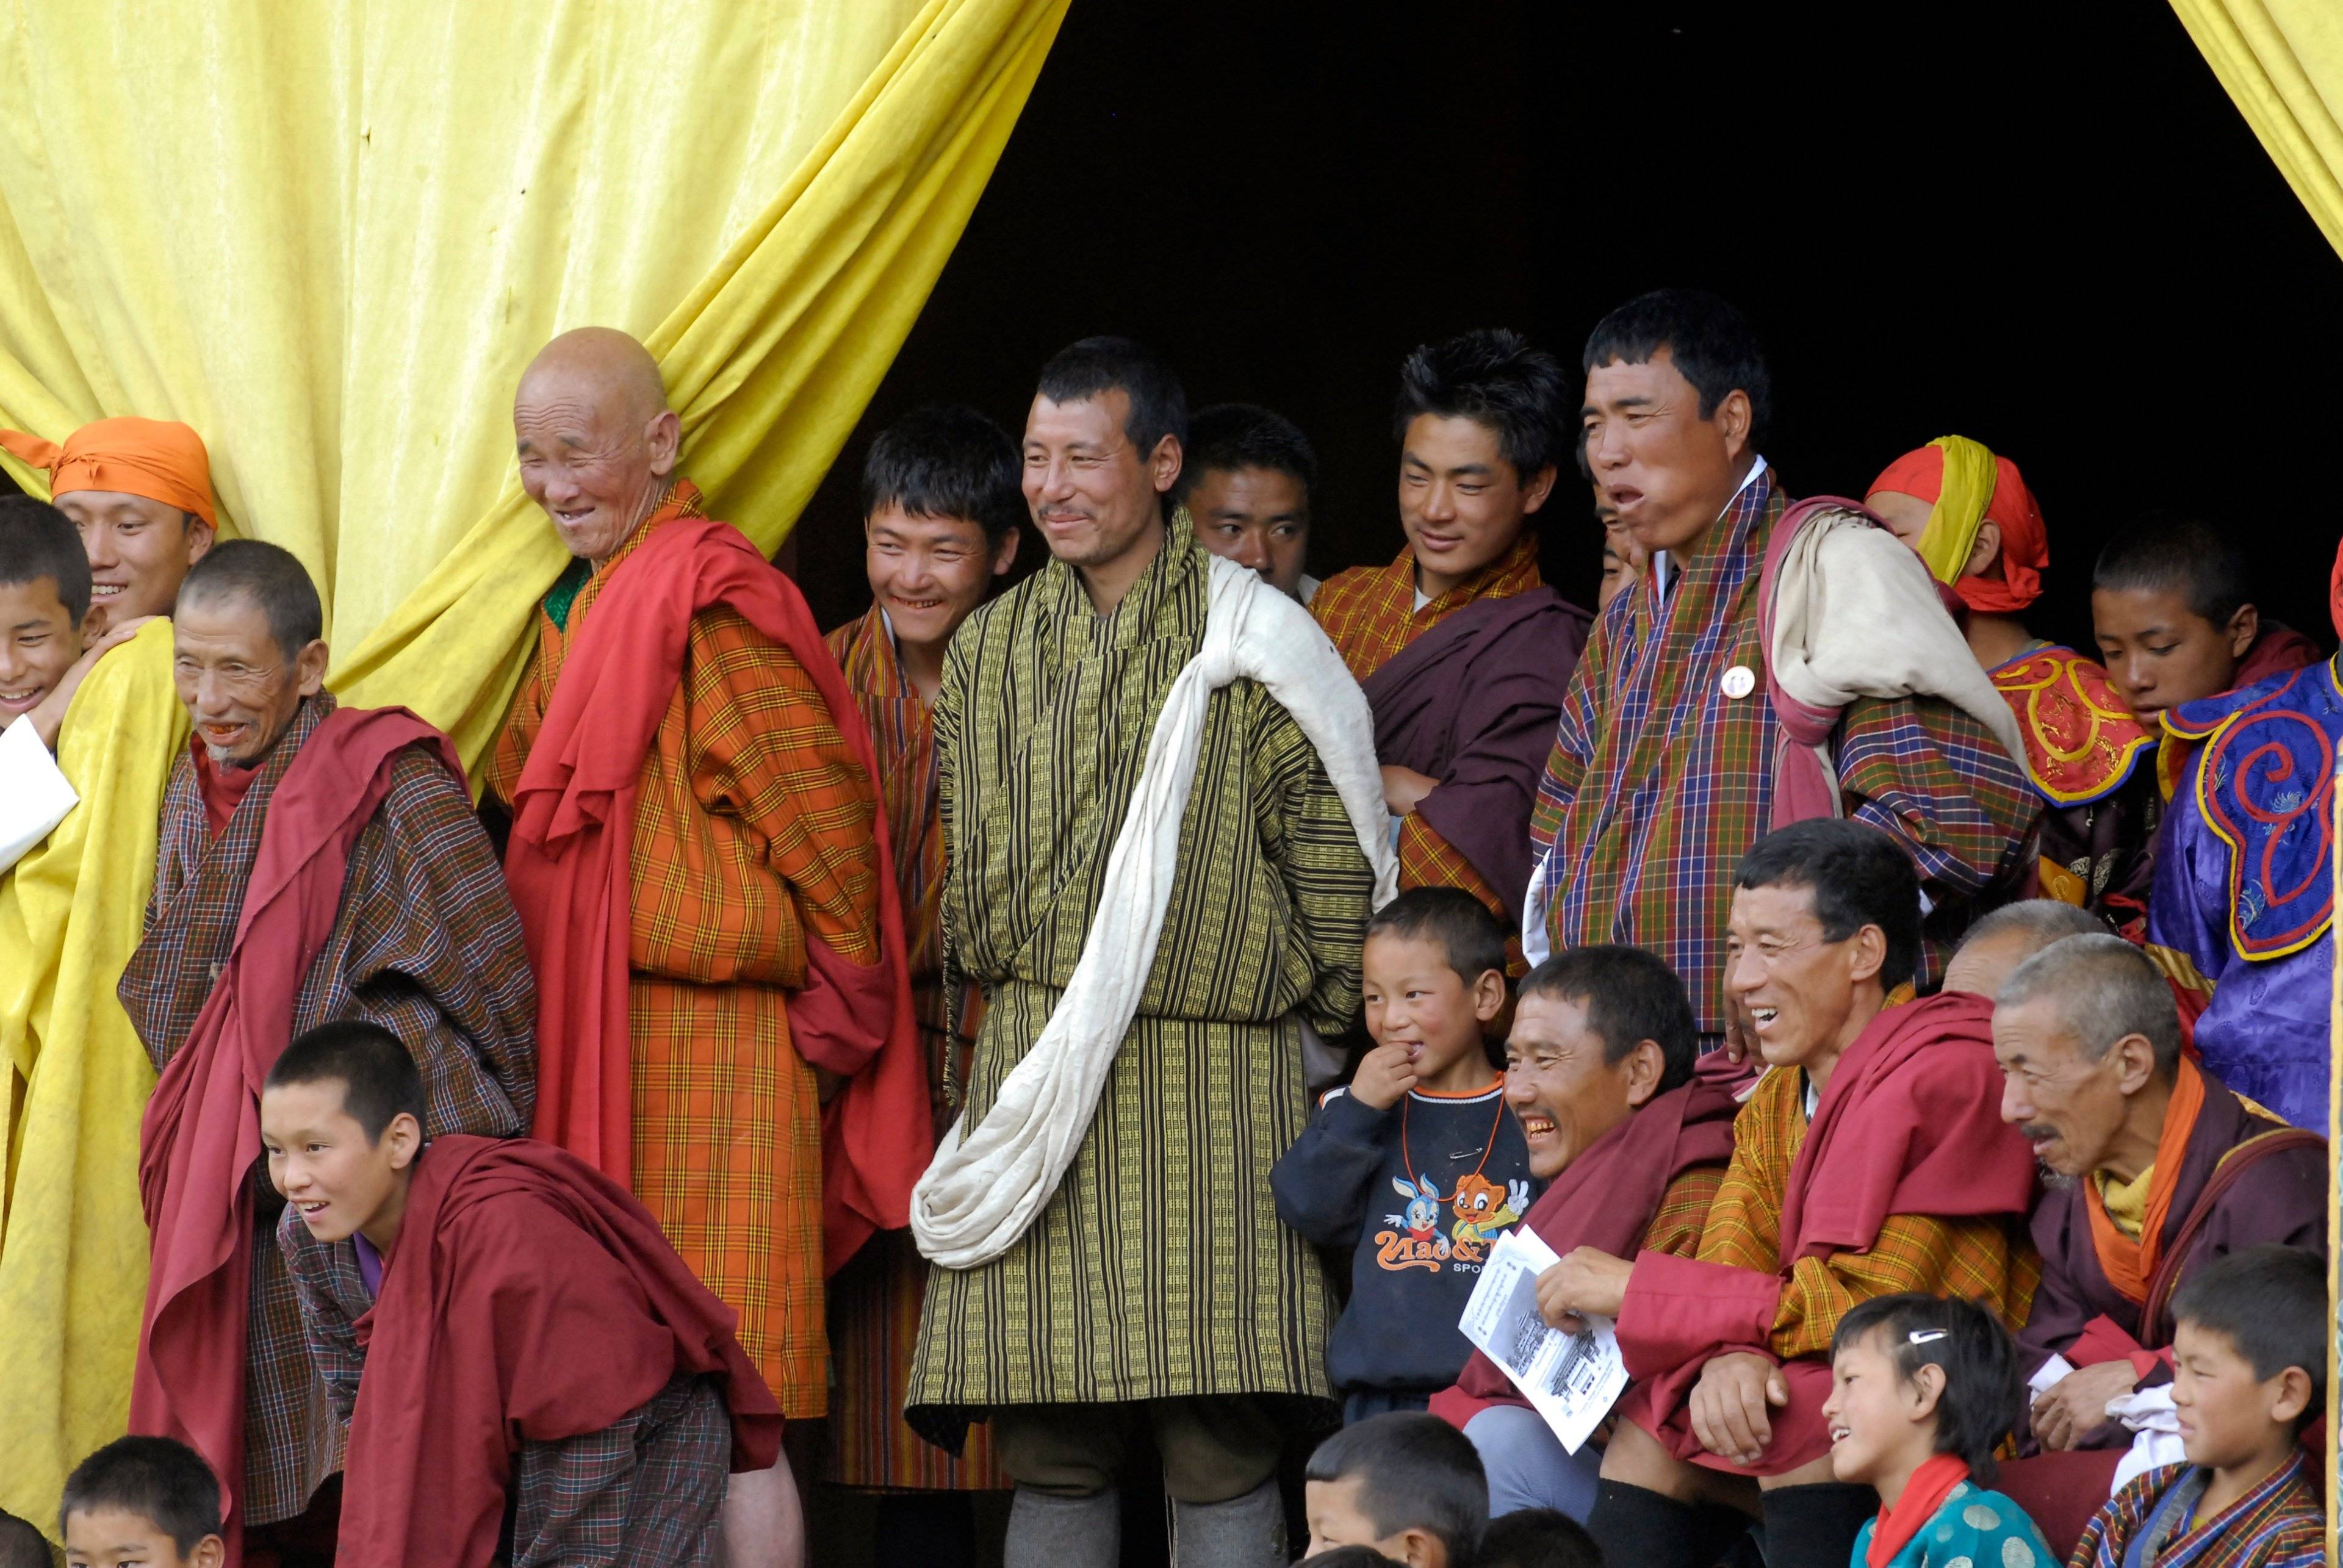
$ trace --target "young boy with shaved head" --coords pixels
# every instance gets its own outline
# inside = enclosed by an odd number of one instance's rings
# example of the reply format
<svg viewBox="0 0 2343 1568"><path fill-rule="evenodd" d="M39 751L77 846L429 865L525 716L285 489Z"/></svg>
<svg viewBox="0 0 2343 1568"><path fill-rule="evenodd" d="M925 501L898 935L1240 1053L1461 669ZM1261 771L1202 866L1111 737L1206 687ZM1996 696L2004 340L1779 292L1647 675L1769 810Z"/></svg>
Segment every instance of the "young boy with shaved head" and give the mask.
<svg viewBox="0 0 2343 1568"><path fill-rule="evenodd" d="M176 678L196 734L170 776L145 938L123 971L117 992L159 1076L143 1123L138 1173L154 1251L130 1412L132 1430L185 1440L221 1475L231 1499L227 1539L300 1515L337 1465L339 1444L304 1346L292 1284L271 1239L280 1202L250 1177L260 1150L256 1081L294 1033L334 1018L370 1018L412 1041L426 1084L430 1131L512 1136L526 1131L534 1094L533 980L521 930L449 741L404 709L341 709L323 689L322 606L306 569L283 548L245 539L215 548L187 574L173 626Z"/></svg>
<svg viewBox="0 0 2343 1568"><path fill-rule="evenodd" d="M727 1471L769 1468L779 1449L781 1413L734 1335L735 1315L698 1282L639 1202L575 1157L534 1141L426 1136L424 1081L399 1039L378 1024L353 1019L308 1030L287 1045L265 1079L259 1111L268 1181L287 1202L276 1238L298 1290L306 1337L348 1447L336 1559L345 1568L595 1563L704 1568L718 1562Z"/></svg>
<svg viewBox="0 0 2343 1568"><path fill-rule="evenodd" d="M548 1052L535 1131L634 1191L709 1287L741 1314L740 1338L789 1416L821 1416L828 1400L822 1281L875 1232L906 1223L910 1191L933 1144L878 765L861 717L799 592L736 528L706 516L700 490L679 473L681 430L650 354L624 332L588 327L555 337L530 364L516 391L513 425L521 484L575 558L539 607L537 648L488 766L488 787L513 809L506 869L541 981L539 1032ZM727 1503L735 1564L777 1563L795 1549L779 1505L784 1476L742 1476Z"/></svg>

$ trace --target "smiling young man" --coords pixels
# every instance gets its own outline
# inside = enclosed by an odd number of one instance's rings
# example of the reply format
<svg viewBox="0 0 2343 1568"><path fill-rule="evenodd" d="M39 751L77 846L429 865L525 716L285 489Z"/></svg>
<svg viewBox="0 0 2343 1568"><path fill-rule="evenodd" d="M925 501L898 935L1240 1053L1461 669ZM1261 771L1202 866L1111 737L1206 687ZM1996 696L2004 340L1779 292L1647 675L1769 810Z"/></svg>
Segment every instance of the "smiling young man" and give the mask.
<svg viewBox="0 0 2343 1568"><path fill-rule="evenodd" d="M965 1044L944 975L940 909L945 859L932 713L951 636L1013 566L1025 514L1017 447L1006 433L976 410L957 406L915 411L873 441L861 477L870 609L826 639L877 746L933 1128L940 1135L956 1113L965 1081ZM891 1231L866 1248L831 1281L828 1310L834 1385L830 1412L829 1480L846 1486L883 1489L893 1494L880 1513L880 1558L916 1553L922 1532L967 1533L966 1503L917 1494L1003 1487L981 1428L957 1458L917 1438L901 1418L927 1271L908 1232Z"/></svg>
<svg viewBox="0 0 2343 1568"><path fill-rule="evenodd" d="M79 803L77 795L52 755L63 713L95 656L85 657L82 639L89 605L89 575L85 558L70 522L53 508L23 496L0 497L0 874L45 837Z"/></svg>
<svg viewBox="0 0 2343 1568"><path fill-rule="evenodd" d="M985 1004L960 1128L921 1182L913 1225L931 1270L909 1398L915 1425L953 1442L970 1417L990 1419L995 1458L1015 1483L1008 1560L1101 1568L1121 1563L1117 1477L1135 1426L1151 1429L1176 1523L1180 1563L1263 1568L1283 1563L1278 1407L1325 1402L1330 1290L1305 1241L1278 1221L1269 1171L1305 1123L1302 1025L1339 1034L1360 1008L1362 935L1382 870L1391 870L1363 700L1305 611L1167 519L1163 499L1182 467L1186 398L1171 368L1138 343L1102 337L1072 344L1043 367L1022 435L1023 493L1051 563L972 615L950 646L936 716L948 866L942 903L953 972L980 986ZM1163 879L1107 874L1141 840L1168 870ZM1156 742L1189 776L1140 778ZM1046 1113L1022 1087L1040 1081L1024 1061L1050 1067Z"/></svg>
<svg viewBox="0 0 2343 1568"><path fill-rule="evenodd" d="M1632 1259L1578 1251L1572 1277L1540 1282L1542 1310L1613 1315L1634 1384L1621 1402L1590 1526L1622 1568L1706 1568L1717 1543L1703 1505L1762 1513L1769 1553L1785 1563L1844 1563L1877 1499L1834 1479L1821 1407L1831 1389L1830 1350L1838 1318L1857 1301L1889 1293L1961 1294L2010 1322L2024 1321L2037 1273L2025 1227L2036 1184L2029 1147L1996 1116L1987 1000L1963 993L1906 1002L1919 955L1919 900L1911 861L1896 840L1864 823L1817 819L1765 837L1740 861L1731 909L1725 983L1768 1070L1735 1119L1731 1161L1694 1247L1684 1253L1648 1249Z"/></svg>
<svg viewBox="0 0 2343 1568"><path fill-rule="evenodd" d="M13 729L9 749L46 788L0 779L0 838L15 846L15 864L0 880L0 973L23 979L15 1005L0 1006L0 1061L17 1064L15 1087L0 1068L0 1118L19 1178L9 1188L7 1245L0 1259L0 1509L44 1520L75 1462L118 1432L138 1336L139 1292L122 1289L146 1250L136 1184L136 1126L152 1083L135 1031L112 990L136 942L156 867L157 809L187 735L187 716L173 688L171 608L186 573L213 540L215 509L204 443L184 424L116 417L84 426L58 444L0 431L0 446L42 471L83 557L77 580L90 584L81 658Z"/></svg>
<svg viewBox="0 0 2343 1568"><path fill-rule="evenodd" d="M732 526L705 517L699 490L679 473L681 433L655 360L639 341L612 329L588 327L555 337L518 384L512 423L521 484L575 559L539 606L537 648L488 766L488 786L514 809L506 869L540 976L539 1032L548 1051L536 1131L629 1187L712 1291L741 1314L740 1339L790 1417L821 1416L829 1392L822 1281L874 1232L904 1223L910 1188L932 1147L877 761L856 704L795 588ZM728 1499L728 1550L759 1568L794 1555L798 1520L787 1476L741 1476Z"/></svg>
<svg viewBox="0 0 2343 1568"><path fill-rule="evenodd" d="M1403 365L1394 423L1399 447L1398 508L1407 544L1387 567L1352 568L1328 580L1310 606L1366 692L1373 709L1387 808L1396 821L1403 886L1457 886L1479 898L1511 926L1518 918L1532 864L1526 829L1553 726L1592 618L1542 582L1534 518L1550 499L1560 465L1570 459L1567 376L1560 364L1515 332L1490 329L1418 347ZM1523 970L1516 946L1512 972Z"/></svg>
<svg viewBox="0 0 2343 1568"><path fill-rule="evenodd" d="M2075 1369L2036 1392L2031 1410L2033 1437L2046 1451L2129 1447L2132 1432L2105 1416L2107 1401L2170 1379L2174 1290L2207 1263L2236 1250L2268 1241L2326 1251L2328 1157L2324 1141L2264 1117L2182 1051L2175 1000L2160 972L2134 946L2108 934L2062 940L2023 964L2000 988L1992 1026L2004 1081L2000 1114L2029 1141L2044 1165L2068 1181L2046 1193L2032 1224L2044 1271L2031 1315L2018 1335L2029 1376L2056 1353Z"/></svg>
<svg viewBox="0 0 2343 1568"><path fill-rule="evenodd" d="M322 1025L293 1040L268 1071L259 1100L260 1135L268 1181L287 1202L275 1239L297 1289L307 1342L348 1447L335 1560L346 1568L591 1562L709 1567L721 1559L720 1519L729 1471L768 1469L778 1453L782 1416L734 1334L734 1315L695 1278L639 1202L571 1154L534 1141L426 1135L422 1076L396 1035L376 1023L355 1020Z"/></svg>
<svg viewBox="0 0 2343 1568"><path fill-rule="evenodd" d="M1521 984L1506 1050L1505 1096L1526 1136L1533 1176L1545 1187L1523 1221L1562 1258L1540 1282L1563 1300L1586 1258L1630 1257L1645 1251L1693 1251L1732 1151L1732 1123L1739 1106L1730 1076L1695 1072L1697 1037L1684 986L1658 958L1640 949L1599 945L1571 950L1542 962ZM1431 1410L1463 1429L1479 1451L1488 1476L1492 1513L1552 1507L1583 1523L1593 1508L1601 1449L1591 1445L1572 1457L1498 1366L1475 1352L1454 1386L1433 1397Z"/></svg>
<svg viewBox="0 0 2343 1568"><path fill-rule="evenodd" d="M448 740L403 709L339 709L321 685L327 660L319 598L304 568L285 549L248 539L217 546L187 575L173 625L176 681L196 733L169 778L145 936L119 979L118 995L159 1077L142 1127L138 1173L154 1249L129 1419L134 1431L185 1440L232 1483L230 1537L300 1515L335 1467L339 1436L322 1407L289 1278L272 1242L277 1205L256 1195L247 1175L258 1148L257 1100L247 1075L272 1060L293 1033L333 1018L367 1017L412 1040L427 1089L430 1130L510 1137L527 1131L535 1086L532 974L519 924Z"/></svg>
<svg viewBox="0 0 2343 1568"><path fill-rule="evenodd" d="M1572 679L1530 827L1538 864L1522 920L1530 957L1595 940L1649 946L1686 981L1704 1036L1719 1040L1727 1027L1724 947L1732 866L1777 818L1777 771L1810 753L1787 742L1769 688L1760 611L1761 571L1788 500L1761 451L1772 409L1770 370L1750 323L1727 302L1695 291L1663 290L1627 303L1597 325L1585 346L1583 424L1589 467L1649 561L1641 581L1604 615ZM1936 697L1857 698L1839 711L1820 748L1840 814L1891 833L1915 863L1929 912L1923 934L1923 979L1933 980L1946 949L1976 908L2005 896L2023 874L2039 802L2023 769L1983 720Z"/></svg>
<svg viewBox="0 0 2343 1568"><path fill-rule="evenodd" d="M1306 574L1312 488L1316 476L1316 455L1301 429L1274 411L1253 405L1229 403L1201 409L1192 416L1181 475L1172 500L1190 517L1197 538L1208 549L1258 572L1267 583L1307 606L1322 584Z"/></svg>

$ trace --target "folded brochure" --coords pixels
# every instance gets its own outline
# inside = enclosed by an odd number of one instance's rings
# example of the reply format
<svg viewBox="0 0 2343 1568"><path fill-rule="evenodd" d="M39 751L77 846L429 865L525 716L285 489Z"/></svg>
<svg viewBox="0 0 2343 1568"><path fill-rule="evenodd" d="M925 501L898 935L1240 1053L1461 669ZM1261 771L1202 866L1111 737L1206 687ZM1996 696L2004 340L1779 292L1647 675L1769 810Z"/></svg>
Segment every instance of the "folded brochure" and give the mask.
<svg viewBox="0 0 2343 1568"><path fill-rule="evenodd" d="M1523 1227L1502 1235L1489 1254L1459 1324L1465 1336L1507 1374L1572 1454L1578 1452L1630 1382L1610 1319L1588 1316L1586 1329L1574 1334L1552 1327L1539 1313L1536 1293L1537 1276L1560 1261L1551 1247Z"/></svg>

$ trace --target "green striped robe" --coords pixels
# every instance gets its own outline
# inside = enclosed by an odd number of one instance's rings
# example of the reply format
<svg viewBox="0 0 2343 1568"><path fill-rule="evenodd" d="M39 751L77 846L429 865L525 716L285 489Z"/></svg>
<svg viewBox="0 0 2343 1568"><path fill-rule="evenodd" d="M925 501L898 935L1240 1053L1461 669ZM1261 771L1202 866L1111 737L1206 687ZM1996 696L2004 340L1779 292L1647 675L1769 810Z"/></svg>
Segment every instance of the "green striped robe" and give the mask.
<svg viewBox="0 0 2343 1568"><path fill-rule="evenodd" d="M1323 1352L1332 1303L1322 1270L1302 1241L1278 1222L1267 1178L1306 1120L1299 1019L1331 1035L1349 1026L1360 1001L1360 953L1373 878L1342 805L1301 729L1259 684L1242 680L1212 696L1169 910L1143 997L1073 1164L1030 1231L999 1260L965 1272L931 1267L909 1401L922 1431L948 1434L961 1416L994 1405L1246 1393L1328 1396ZM970 618L950 646L936 719L949 864L943 906L949 962L982 984L986 1003L965 1113L980 1119L1008 1072L1039 1036L1077 961L1159 710L1173 678L1201 646L1210 559L1182 519L1113 615L1097 617L1073 571L1059 561Z"/></svg>

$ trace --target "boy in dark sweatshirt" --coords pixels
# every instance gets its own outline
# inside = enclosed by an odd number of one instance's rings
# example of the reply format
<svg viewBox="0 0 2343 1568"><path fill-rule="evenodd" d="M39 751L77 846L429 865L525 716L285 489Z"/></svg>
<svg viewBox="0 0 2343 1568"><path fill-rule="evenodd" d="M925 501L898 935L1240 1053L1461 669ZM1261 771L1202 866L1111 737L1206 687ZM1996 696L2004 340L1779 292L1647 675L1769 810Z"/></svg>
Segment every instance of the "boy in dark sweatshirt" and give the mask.
<svg viewBox="0 0 2343 1568"><path fill-rule="evenodd" d="M1504 930L1478 900L1456 889L1426 886L1405 892L1369 921L1363 958L1366 1025L1375 1042L1347 1087L1330 1091L1297 1141L1273 1167L1271 1181L1280 1218L1314 1243L1354 1247L1352 1300L1331 1334L1328 1367L1349 1423L1391 1410L1422 1409L1455 1378L1473 1349L1457 1324L1491 1247L1530 1207L1528 1151L1483 1040L1506 1002Z"/></svg>

